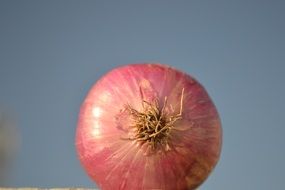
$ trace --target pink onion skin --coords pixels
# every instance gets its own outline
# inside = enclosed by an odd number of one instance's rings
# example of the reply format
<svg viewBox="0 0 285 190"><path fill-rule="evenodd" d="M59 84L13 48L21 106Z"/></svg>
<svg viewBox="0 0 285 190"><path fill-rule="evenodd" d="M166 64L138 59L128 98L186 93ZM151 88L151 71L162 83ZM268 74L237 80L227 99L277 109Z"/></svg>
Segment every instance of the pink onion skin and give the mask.
<svg viewBox="0 0 285 190"><path fill-rule="evenodd" d="M82 165L88 174L102 190L127 189L170 189L195 189L207 178L215 166L220 156L222 141L222 133L221 124L217 110L203 86L190 76L166 65L144 63L146 64L131 64L114 69L101 78L90 90L81 107L76 135L76 148ZM171 131L171 143L174 147L167 151L158 150L150 155L147 143L141 145L137 141L123 139L131 134L130 126L131 121L126 113L122 112L127 104L138 110L142 110L142 98L148 101L158 98L160 106L164 103L164 97L168 96L167 109L173 113L179 113L181 96L184 87L182 119L175 123L175 128L180 129Z"/></svg>

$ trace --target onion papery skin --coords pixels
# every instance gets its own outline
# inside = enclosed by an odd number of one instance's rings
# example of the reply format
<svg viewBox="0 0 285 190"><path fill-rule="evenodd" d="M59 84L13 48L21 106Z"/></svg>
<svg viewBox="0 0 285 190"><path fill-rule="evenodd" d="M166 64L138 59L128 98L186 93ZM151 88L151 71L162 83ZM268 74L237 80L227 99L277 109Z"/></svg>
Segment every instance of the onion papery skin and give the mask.
<svg viewBox="0 0 285 190"><path fill-rule="evenodd" d="M114 69L101 78L91 89L81 106L76 134L76 145L78 156L82 165L87 173L102 190L124 189L129 190L138 189L165 189L169 190L180 189L194 189L204 182L216 165L220 155L222 142L222 132L220 119L217 111L207 92L199 82L189 75L166 65L151 63L144 63L140 64L131 64ZM183 89L182 118L173 124L175 129L169 131L172 138L168 138L170 149L160 146L153 150L148 143L142 143L136 140L127 140L134 133L132 129L133 121L130 115L124 111L127 104L139 111L143 111L143 100L150 102L156 99L161 107L167 97L166 111L170 114L179 113L182 94Z"/></svg>

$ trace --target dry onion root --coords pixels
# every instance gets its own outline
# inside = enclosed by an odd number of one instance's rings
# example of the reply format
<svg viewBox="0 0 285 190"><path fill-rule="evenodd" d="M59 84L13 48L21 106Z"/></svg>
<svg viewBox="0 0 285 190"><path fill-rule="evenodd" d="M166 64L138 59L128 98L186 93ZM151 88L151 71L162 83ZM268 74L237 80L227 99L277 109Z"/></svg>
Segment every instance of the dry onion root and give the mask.
<svg viewBox="0 0 285 190"><path fill-rule="evenodd" d="M138 141L142 143L148 143L148 144L154 152L158 147L163 147L165 151L170 150L169 142L171 137L169 132L174 129L174 125L176 121L182 119L183 101L184 87L181 94L180 110L178 114L174 115L166 115L165 110L167 103L167 96L165 96L164 101L162 108L159 107L159 101L156 99L153 103L143 100L142 103L143 110L140 112L131 107L129 104L126 107L126 109L132 117L133 121L133 125L130 127L135 129L134 132L135 136L127 138L129 140L134 140Z"/></svg>

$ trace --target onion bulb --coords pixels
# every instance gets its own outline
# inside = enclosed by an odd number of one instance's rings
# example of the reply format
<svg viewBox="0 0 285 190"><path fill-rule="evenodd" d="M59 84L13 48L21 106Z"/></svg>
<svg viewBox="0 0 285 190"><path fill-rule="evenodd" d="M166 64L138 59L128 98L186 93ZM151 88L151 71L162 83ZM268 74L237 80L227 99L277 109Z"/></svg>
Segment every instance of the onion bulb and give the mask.
<svg viewBox="0 0 285 190"><path fill-rule="evenodd" d="M221 152L222 136L221 124L218 113L207 92L199 82L190 76L166 65L144 63L146 64L131 64L114 69L101 78L90 90L81 107L76 135L76 147L81 164L87 173L101 189L107 190L122 189L131 190L138 189L167 189L171 190L178 189L194 189L204 182L216 165Z"/></svg>

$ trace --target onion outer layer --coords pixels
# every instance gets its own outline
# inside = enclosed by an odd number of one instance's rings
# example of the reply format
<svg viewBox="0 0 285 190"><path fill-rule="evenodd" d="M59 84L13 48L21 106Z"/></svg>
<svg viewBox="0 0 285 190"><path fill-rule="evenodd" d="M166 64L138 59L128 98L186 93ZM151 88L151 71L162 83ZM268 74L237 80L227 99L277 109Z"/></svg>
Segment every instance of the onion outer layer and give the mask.
<svg viewBox="0 0 285 190"><path fill-rule="evenodd" d="M145 63L128 65L114 69L101 78L90 90L81 107L76 135L76 147L80 161L87 173L97 184L101 188L106 190L121 189L195 189L207 178L215 166L220 156L222 140L221 122L216 108L206 91L200 83L192 77L166 65ZM161 111L164 105L165 118L178 114L182 107L181 119L175 121L169 131L166 146L165 139L158 143L155 148L150 145L150 141L142 141L136 138L137 132L134 127L134 117L126 110L127 105L139 112L144 112L147 102L153 105L157 101L157 107ZM165 105L165 98L168 99Z"/></svg>

